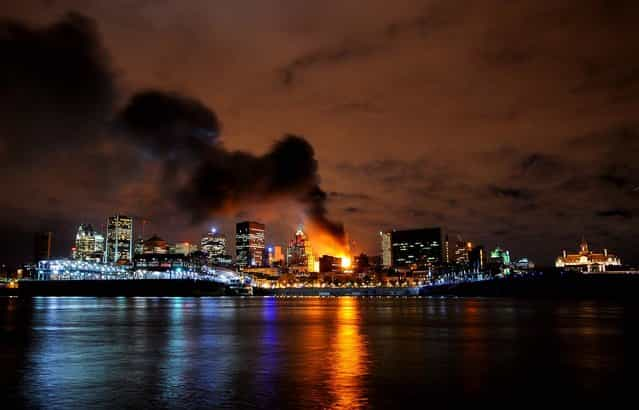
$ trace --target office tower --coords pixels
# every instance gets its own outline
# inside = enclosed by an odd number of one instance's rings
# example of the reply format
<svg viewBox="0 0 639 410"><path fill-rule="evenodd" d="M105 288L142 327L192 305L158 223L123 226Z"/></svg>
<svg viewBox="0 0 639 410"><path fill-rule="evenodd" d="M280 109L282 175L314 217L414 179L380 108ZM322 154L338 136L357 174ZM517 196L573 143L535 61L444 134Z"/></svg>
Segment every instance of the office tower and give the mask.
<svg viewBox="0 0 639 410"><path fill-rule="evenodd" d="M123 215L117 214L107 219L106 245L105 250L105 261L109 263L125 262L129 264L132 260L133 254L133 218Z"/></svg>
<svg viewBox="0 0 639 410"><path fill-rule="evenodd" d="M218 231L214 228L200 239L200 249L206 256L208 265L224 265L228 264L230 258L227 253L227 241L225 236L217 232Z"/></svg>
<svg viewBox="0 0 639 410"><path fill-rule="evenodd" d="M391 231L392 266L396 268L407 268L418 270L436 267L441 267L447 263L447 248L444 243L447 240L442 228L437 227L431 228Z"/></svg>
<svg viewBox="0 0 639 410"><path fill-rule="evenodd" d="M104 236L94 230L91 224L81 224L78 228L75 239L75 242L72 254L73 259L96 262L100 262L104 258L105 241Z"/></svg>
<svg viewBox="0 0 639 410"><path fill-rule="evenodd" d="M392 251L391 236L391 232L380 232L381 248L381 256L382 262L381 266L384 268L390 268L392 265Z"/></svg>
<svg viewBox="0 0 639 410"><path fill-rule="evenodd" d="M263 254L264 256L265 240L264 234L265 228L263 224L256 222L246 221L236 224L236 263L239 268L252 267L259 267L264 265Z"/></svg>
<svg viewBox="0 0 639 410"><path fill-rule="evenodd" d="M51 259L52 239L52 232L37 232L34 237L34 262L36 263L42 260Z"/></svg>
<svg viewBox="0 0 639 410"><path fill-rule="evenodd" d="M460 235L458 235L457 240L455 244L454 259L455 264L461 267L468 267L470 262L470 254L473 248L472 242L468 241L464 241Z"/></svg>
<svg viewBox="0 0 639 410"><path fill-rule="evenodd" d="M300 224L295 234L294 239L290 241L289 245L286 251L286 263L289 268L292 268L298 271L309 272L317 271L318 261L315 257L311 243L308 237L303 230L303 228Z"/></svg>

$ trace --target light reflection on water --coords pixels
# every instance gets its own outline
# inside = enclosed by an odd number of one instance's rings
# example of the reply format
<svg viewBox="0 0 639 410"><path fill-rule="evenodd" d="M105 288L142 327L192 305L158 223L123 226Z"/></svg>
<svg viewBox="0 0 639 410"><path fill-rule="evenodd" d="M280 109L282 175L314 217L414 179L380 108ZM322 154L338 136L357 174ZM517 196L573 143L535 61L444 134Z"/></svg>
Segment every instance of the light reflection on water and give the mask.
<svg viewBox="0 0 639 410"><path fill-rule="evenodd" d="M241 298L36 298L29 300L0 298L0 338L1 385L8 387L9 399L30 407L67 408L150 408L248 408L386 408L407 407L426 396L459 399L522 394L529 391L561 389L562 393L582 398L621 389L625 367L634 350L627 349L631 319L637 309L608 302L523 302L495 299Z"/></svg>
<svg viewBox="0 0 639 410"><path fill-rule="evenodd" d="M335 366L335 370L329 373L332 396L336 399L333 408L359 408L365 406L367 400L363 390L363 377L368 373L366 344L363 337L360 333L360 319L357 299L345 297L337 300L337 329L332 343L335 347L329 359Z"/></svg>

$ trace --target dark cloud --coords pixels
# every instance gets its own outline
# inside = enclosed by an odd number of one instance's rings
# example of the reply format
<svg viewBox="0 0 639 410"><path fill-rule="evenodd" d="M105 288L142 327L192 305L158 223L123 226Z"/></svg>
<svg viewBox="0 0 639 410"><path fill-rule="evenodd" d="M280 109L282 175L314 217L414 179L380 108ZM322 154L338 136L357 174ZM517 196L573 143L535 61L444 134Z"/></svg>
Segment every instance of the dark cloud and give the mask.
<svg viewBox="0 0 639 410"><path fill-rule="evenodd" d="M132 96L118 117L117 125L136 137L140 138L143 145L151 148L156 152L166 155L170 155L177 150L186 149L195 154L209 147L215 140L220 132L220 125L215 113L199 101L192 98L172 93L161 92L156 90L148 90L139 92Z"/></svg>
<svg viewBox="0 0 639 410"><path fill-rule="evenodd" d="M316 66L320 66L328 64L338 64L345 63L354 59L369 56L376 51L376 47L364 44L351 44L347 43L336 47L317 50L310 52L295 59L281 69L281 80L283 84L288 86L292 84L302 72Z"/></svg>
<svg viewBox="0 0 639 410"><path fill-rule="evenodd" d="M363 193L357 193L341 192L331 191L328 193L331 198L342 199L353 199L366 200L371 199L371 196L367 194Z"/></svg>
<svg viewBox="0 0 639 410"><path fill-rule="evenodd" d="M324 65L344 64L356 60L371 57L386 51L408 37L424 38L434 30L440 29L454 21L456 11L452 1L434 1L417 15L390 22L381 27L377 27L366 35L361 35L354 38L348 38L337 44L313 50L296 58L280 69L282 83L287 86L292 85L304 71L314 68L320 69Z"/></svg>
<svg viewBox="0 0 639 410"><path fill-rule="evenodd" d="M609 209L598 211L595 214L596 216L605 218L614 217L619 217L625 219L629 219L633 218L633 213L631 210L619 208Z"/></svg>
<svg viewBox="0 0 639 410"><path fill-rule="evenodd" d="M34 27L15 20L5 20L0 23L0 110L0 132L5 143L4 151L12 159L19 153L32 152L42 148L41 144L46 144L50 150L65 149L71 144L83 144L96 135L95 130L106 123L116 94L113 76L108 56L101 44L95 21L77 13L69 13L57 23L43 27Z"/></svg>
<svg viewBox="0 0 639 410"><path fill-rule="evenodd" d="M507 187L496 186L492 186L488 188L490 192L497 197L504 198L509 198L517 200L529 200L533 197L532 193L522 189Z"/></svg>

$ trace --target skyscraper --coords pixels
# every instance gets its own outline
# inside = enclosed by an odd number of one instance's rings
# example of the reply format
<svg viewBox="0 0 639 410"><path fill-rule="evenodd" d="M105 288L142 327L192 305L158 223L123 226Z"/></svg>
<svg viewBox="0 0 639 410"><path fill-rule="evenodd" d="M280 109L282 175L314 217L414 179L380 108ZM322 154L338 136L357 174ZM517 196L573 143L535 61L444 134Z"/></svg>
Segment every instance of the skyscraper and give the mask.
<svg viewBox="0 0 639 410"><path fill-rule="evenodd" d="M94 230L90 224L81 224L78 228L75 239L75 242L72 255L73 259L98 262L103 259L105 246L104 240L104 236Z"/></svg>
<svg viewBox="0 0 639 410"><path fill-rule="evenodd" d="M302 226L299 226L295 234L294 238L290 243L286 255L286 263L288 267L299 271L312 272L316 270L316 261L310 241L308 237L304 232Z"/></svg>
<svg viewBox="0 0 639 410"><path fill-rule="evenodd" d="M133 255L133 218L123 215L117 214L108 218L107 225L105 255L105 261L114 263L121 261L131 262Z"/></svg>
<svg viewBox="0 0 639 410"><path fill-rule="evenodd" d="M457 240L455 244L454 258L454 262L457 266L462 267L468 267L470 263L470 254L473 248L472 242L466 241L462 239L461 235L457 235Z"/></svg>
<svg viewBox="0 0 639 410"><path fill-rule="evenodd" d="M34 238L34 262L38 262L42 260L51 259L52 237L52 232L37 232Z"/></svg>
<svg viewBox="0 0 639 410"><path fill-rule="evenodd" d="M381 250L382 268L388 268L392 266L392 255L391 236L391 232L381 232L380 230Z"/></svg>
<svg viewBox="0 0 639 410"><path fill-rule="evenodd" d="M200 250L205 254L209 265L225 265L227 260L226 237L222 234L218 233L214 227L202 237L200 243Z"/></svg>
<svg viewBox="0 0 639 410"><path fill-rule="evenodd" d="M392 266L396 268L407 268L419 270L434 267L440 267L448 262L447 247L445 244L446 240L446 236L442 228L437 227L435 228L430 228L396 231L391 232Z"/></svg>
<svg viewBox="0 0 639 410"><path fill-rule="evenodd" d="M252 267L259 267L264 265L263 256L264 256L265 240L264 232L266 227L261 223L249 221L236 224L236 262L239 268Z"/></svg>

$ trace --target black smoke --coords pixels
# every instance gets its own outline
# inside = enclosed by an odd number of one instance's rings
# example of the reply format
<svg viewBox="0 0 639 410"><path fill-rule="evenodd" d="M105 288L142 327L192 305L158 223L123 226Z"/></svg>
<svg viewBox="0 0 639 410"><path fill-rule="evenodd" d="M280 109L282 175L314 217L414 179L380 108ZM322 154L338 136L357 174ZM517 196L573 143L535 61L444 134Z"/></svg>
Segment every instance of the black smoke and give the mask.
<svg viewBox="0 0 639 410"><path fill-rule="evenodd" d="M184 150L189 154L198 155L201 150L207 150L219 134L220 126L217 116L207 107L197 100L174 93L169 93L152 90L140 91L132 96L127 104L120 114L118 125L131 133L139 143L160 155L171 155L177 151Z"/></svg>
<svg viewBox="0 0 639 410"><path fill-rule="evenodd" d="M70 12L55 24L39 27L9 20L0 22L0 156L3 165L14 168L27 163L26 171L17 175L7 172L0 174L0 182L6 194L0 200L3 208L20 209L27 195L31 204L54 204L43 210L35 205L22 213L48 218L56 232L71 218L83 222L86 212L104 213L118 210L165 215L177 206L178 212L188 214L195 223L224 212L239 210L255 202L268 203L280 200L292 200L301 205L311 223L343 242L344 234L342 226L327 219L326 194L320 189L317 163L311 145L302 137L288 135L277 141L269 152L260 156L245 152L226 150L220 141L221 125L214 111L196 99L176 93L150 89L136 92L125 101L120 101L116 78L107 50L103 47L96 23L86 16ZM157 180L145 175L154 165L159 163L164 170L164 177ZM92 209L70 211L73 206L81 203ZM143 193L131 186L145 187ZM40 222L34 220L32 230Z"/></svg>
<svg viewBox="0 0 639 410"><path fill-rule="evenodd" d="M69 13L58 22L46 27L32 27L18 21L6 20L0 22L0 134L2 138L4 153L32 152L41 144L51 145L55 150L65 148L72 144L83 143L108 121L116 95L113 75L107 53L102 46L95 22L91 19L77 13Z"/></svg>
<svg viewBox="0 0 639 410"><path fill-rule="evenodd" d="M329 220L326 207L327 195L319 186L320 180L313 148L302 136L288 135L277 141L268 153L258 156L247 152L227 150L216 141L220 133L220 127L216 115L201 102L178 94L155 91L145 91L132 97L118 116L118 128L127 132L140 147L160 157L164 161L167 172L172 175L187 170L175 192L175 196L181 208L189 210L194 221L201 221L210 216L236 209L253 201L267 202L290 198L301 204L311 224L323 230L344 244L344 230L342 225Z"/></svg>

